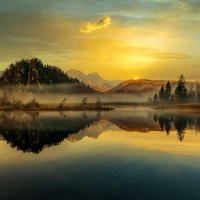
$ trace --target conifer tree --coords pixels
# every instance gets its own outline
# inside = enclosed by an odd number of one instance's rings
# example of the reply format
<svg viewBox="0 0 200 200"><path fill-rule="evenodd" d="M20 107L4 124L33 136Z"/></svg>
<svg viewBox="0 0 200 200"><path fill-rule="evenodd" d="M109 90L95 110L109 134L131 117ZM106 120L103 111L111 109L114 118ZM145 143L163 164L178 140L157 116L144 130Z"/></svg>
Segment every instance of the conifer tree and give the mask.
<svg viewBox="0 0 200 200"><path fill-rule="evenodd" d="M155 94L153 99L155 104L157 104L159 100L159 98L157 94Z"/></svg>
<svg viewBox="0 0 200 200"><path fill-rule="evenodd" d="M171 103L175 102L174 101L174 95L172 93L171 97L170 101L171 99Z"/></svg>
<svg viewBox="0 0 200 200"><path fill-rule="evenodd" d="M171 93L172 91L170 82L168 81L165 88L165 97L166 101L169 101L171 97Z"/></svg>
<svg viewBox="0 0 200 200"><path fill-rule="evenodd" d="M187 91L185 79L183 75L182 74L179 78L176 89L175 90L175 98L176 98L178 102L182 102L186 101L188 96Z"/></svg>
<svg viewBox="0 0 200 200"><path fill-rule="evenodd" d="M165 98L165 92L163 84L159 92L159 97L162 102Z"/></svg>
<svg viewBox="0 0 200 200"><path fill-rule="evenodd" d="M190 102L195 102L196 100L196 93L194 89L194 85L192 84L191 83L188 94L188 98Z"/></svg>

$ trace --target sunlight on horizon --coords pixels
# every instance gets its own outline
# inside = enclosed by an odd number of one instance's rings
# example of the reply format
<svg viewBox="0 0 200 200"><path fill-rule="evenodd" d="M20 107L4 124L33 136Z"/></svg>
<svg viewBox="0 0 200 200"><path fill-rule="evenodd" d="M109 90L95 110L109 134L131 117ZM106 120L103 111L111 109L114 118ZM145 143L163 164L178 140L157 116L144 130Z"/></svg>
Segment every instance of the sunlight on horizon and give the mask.
<svg viewBox="0 0 200 200"><path fill-rule="evenodd" d="M93 72L99 73L104 79L111 80L115 79L126 80L131 79L130 74L134 73L141 77L145 77L149 79L176 79L182 74L187 74L187 79L197 79L200 72L200 61L199 52L200 48L199 29L199 14L196 9L199 7L190 1L181 3L178 1L148 1L144 4L143 0L119 2L115 4L111 1L87 1L87 7L84 1L79 2L69 1L66 5L59 1L47 4L38 2L31 3L31 6L26 7L28 3L24 0L20 0L21 4L17 5L15 10L11 3L0 3L2 16L0 22L4 28L0 36L2 43L0 49L0 70L5 70L10 64L23 59L39 58L43 63L59 67L65 72L71 69L76 69L86 74ZM101 9L97 10L99 5ZM40 27L39 30L34 27Z"/></svg>

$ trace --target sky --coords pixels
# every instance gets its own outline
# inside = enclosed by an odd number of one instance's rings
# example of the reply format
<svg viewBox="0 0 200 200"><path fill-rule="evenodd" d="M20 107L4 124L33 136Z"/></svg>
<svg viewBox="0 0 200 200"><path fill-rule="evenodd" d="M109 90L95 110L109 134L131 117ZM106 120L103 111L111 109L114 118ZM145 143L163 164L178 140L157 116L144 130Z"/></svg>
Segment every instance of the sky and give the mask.
<svg viewBox="0 0 200 200"><path fill-rule="evenodd" d="M24 58L29 59L37 57L45 64L57 66L66 72L70 69L76 69L81 71L86 74L96 72L105 79L133 79L137 78L160 79L173 79L177 80L182 73L187 80L200 80L200 0L87 0L0 0L0 70L3 70L11 64Z"/></svg>

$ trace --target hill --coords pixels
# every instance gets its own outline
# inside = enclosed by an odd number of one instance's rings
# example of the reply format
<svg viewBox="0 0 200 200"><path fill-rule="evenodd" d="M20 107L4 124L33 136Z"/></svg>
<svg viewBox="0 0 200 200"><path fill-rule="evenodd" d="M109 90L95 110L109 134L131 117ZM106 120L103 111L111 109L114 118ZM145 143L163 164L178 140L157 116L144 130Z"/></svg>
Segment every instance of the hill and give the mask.
<svg viewBox="0 0 200 200"><path fill-rule="evenodd" d="M60 93L58 92L67 93L92 93L95 91L91 87L87 86L83 83L81 83L78 79L69 77L66 73L59 68L55 66L45 65L37 58L29 59L22 59L22 60L10 65L3 73L0 79L0 87L4 89L15 90L19 90L25 92L35 92Z"/></svg>
<svg viewBox="0 0 200 200"><path fill-rule="evenodd" d="M79 80L84 82L84 83L89 85L90 87L94 88L94 90L102 92L105 92L109 90L117 85L123 81L121 80L106 80L99 76L99 74L94 72L87 75L86 75L80 71L79 71L75 69L71 69L66 72L68 75L68 76L79 79Z"/></svg>
<svg viewBox="0 0 200 200"><path fill-rule="evenodd" d="M111 89L106 92L108 94L127 94L144 95L148 95L152 96L153 94L158 93L163 83L164 87L165 86L167 82L167 80L153 80L143 79L139 79L137 80L128 80L123 82L119 84L115 87ZM174 91L174 90L177 85L177 81L173 80L170 80L170 81L172 87L172 91ZM195 83L191 82L187 82L188 86Z"/></svg>

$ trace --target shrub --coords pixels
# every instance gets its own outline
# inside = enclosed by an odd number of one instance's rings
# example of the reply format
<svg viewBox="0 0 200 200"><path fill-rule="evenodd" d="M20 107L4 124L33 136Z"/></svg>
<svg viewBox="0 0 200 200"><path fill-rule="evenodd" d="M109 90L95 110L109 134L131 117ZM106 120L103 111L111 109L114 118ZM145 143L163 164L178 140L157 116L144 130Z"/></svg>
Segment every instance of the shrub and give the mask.
<svg viewBox="0 0 200 200"><path fill-rule="evenodd" d="M35 98L32 99L32 100L28 102L25 106L25 108L35 108L40 107L39 103L37 102Z"/></svg>

